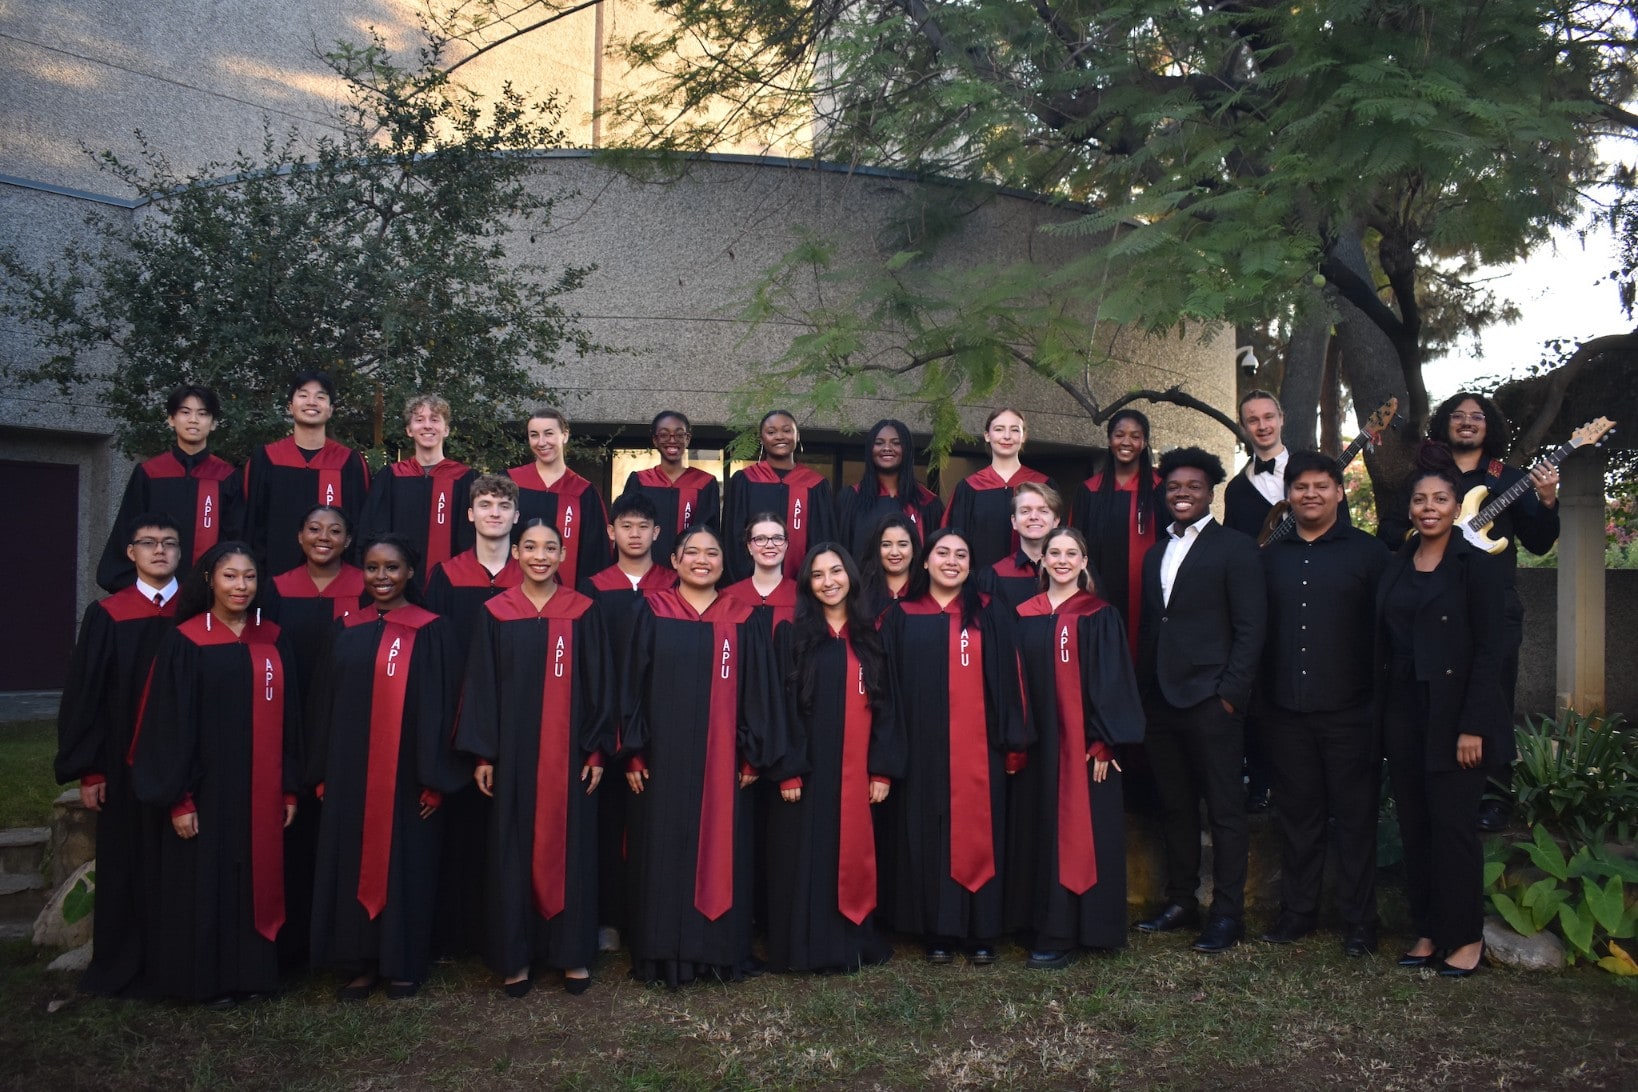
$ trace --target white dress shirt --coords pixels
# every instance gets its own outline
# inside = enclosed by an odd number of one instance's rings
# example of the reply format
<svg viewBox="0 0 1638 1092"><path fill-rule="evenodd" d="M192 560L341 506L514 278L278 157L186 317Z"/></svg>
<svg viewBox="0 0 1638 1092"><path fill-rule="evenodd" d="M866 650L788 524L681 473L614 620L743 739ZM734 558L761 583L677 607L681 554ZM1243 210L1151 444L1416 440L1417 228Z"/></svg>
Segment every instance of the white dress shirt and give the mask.
<svg viewBox="0 0 1638 1092"><path fill-rule="evenodd" d="M1247 477L1250 482L1269 504L1273 505L1285 499L1286 493L1284 478L1284 472L1290 456L1290 450L1283 447L1279 454L1274 457L1275 468L1272 472L1254 473L1256 455L1246 466Z"/></svg>
<svg viewBox="0 0 1638 1092"><path fill-rule="evenodd" d="M179 590L179 581L173 576L169 582L163 587L156 587L142 580L140 575L137 580L137 589L152 603L156 594L160 597L159 606L167 605Z"/></svg>
<svg viewBox="0 0 1638 1092"><path fill-rule="evenodd" d="M1185 528L1181 534L1176 533L1175 523L1167 528L1168 537L1160 567L1160 578L1164 604L1168 606L1176 575L1187 554L1203 529L1213 518L1210 512Z"/></svg>

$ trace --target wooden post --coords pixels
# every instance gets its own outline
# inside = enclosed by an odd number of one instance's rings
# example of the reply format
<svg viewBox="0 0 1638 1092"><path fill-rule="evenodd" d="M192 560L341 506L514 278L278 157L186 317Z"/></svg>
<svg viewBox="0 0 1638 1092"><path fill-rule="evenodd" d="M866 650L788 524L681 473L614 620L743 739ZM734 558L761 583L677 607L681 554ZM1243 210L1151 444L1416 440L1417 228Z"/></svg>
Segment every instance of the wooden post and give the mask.
<svg viewBox="0 0 1638 1092"><path fill-rule="evenodd" d="M1563 464L1558 494L1561 523L1557 588L1557 707L1583 713L1605 709L1606 580L1605 576L1606 522L1604 483L1607 459L1602 449L1594 447L1578 452Z"/></svg>

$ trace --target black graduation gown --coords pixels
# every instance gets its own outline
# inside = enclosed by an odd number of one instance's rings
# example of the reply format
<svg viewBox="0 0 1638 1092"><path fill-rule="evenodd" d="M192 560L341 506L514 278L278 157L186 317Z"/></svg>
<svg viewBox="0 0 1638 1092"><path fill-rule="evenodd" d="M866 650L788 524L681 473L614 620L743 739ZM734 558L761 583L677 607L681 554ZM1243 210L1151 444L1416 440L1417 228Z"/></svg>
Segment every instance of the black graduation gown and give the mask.
<svg viewBox="0 0 1638 1092"><path fill-rule="evenodd" d="M589 599L563 587L538 611L519 587L489 601L473 633L455 747L495 767L486 859L486 962L497 974L508 975L536 961L561 969L590 966L597 952L597 803L581 780L582 767L613 751L612 712L616 702L612 662L601 617ZM556 795L540 791L556 779ZM543 754L543 738L553 745Z"/></svg>
<svg viewBox="0 0 1638 1092"><path fill-rule="evenodd" d="M652 775L632 802L630 855L636 880L630 941L635 977L677 985L705 975L737 980L752 962L752 854L749 798L736 787L741 763L763 771L783 757L787 736L783 696L769 639L748 608L722 595L700 616L673 590L646 596L636 611L622 698L625 749ZM720 807L718 827L704 821L708 798ZM715 867L700 868L702 840Z"/></svg>
<svg viewBox="0 0 1638 1092"><path fill-rule="evenodd" d="M112 996L142 993L146 946L154 922L153 901L157 894L156 863L161 834L169 828L168 816L139 802L134 791L127 760L143 694L160 642L174 624L174 600L159 607L135 585L87 607L65 681L58 717L58 748L54 768L59 785L75 780L104 783L105 800L96 817L96 913L93 920L93 955L78 987L85 992Z"/></svg>
<svg viewBox="0 0 1638 1092"><path fill-rule="evenodd" d="M658 515L659 533L652 551L655 561L669 566L677 536L690 526L701 525L719 528L721 519L721 490L716 477L697 468L687 467L675 483L667 478L661 466L655 466L629 474L621 493L622 497L635 493L644 495L654 503Z"/></svg>
<svg viewBox="0 0 1638 1092"><path fill-rule="evenodd" d="M443 822L441 808L426 820L420 817L421 800L460 788L470 779L471 762L458 761L451 745L458 688L453 633L448 623L420 607L404 606L384 616L370 606L335 623L329 652L321 666L312 705L314 755L307 776L322 788L323 810L315 883L311 948L314 964L361 968L374 961L384 978L420 982L427 976ZM383 803L388 842L370 838L369 860L385 872L384 903L372 917L362 901L361 868L366 856L366 792L372 759L383 764L382 780L393 790ZM376 710L377 692L387 704L395 690L402 695L402 715L396 719ZM389 748L390 732L398 731L397 749Z"/></svg>
<svg viewBox="0 0 1638 1092"><path fill-rule="evenodd" d="M578 590L593 601L596 612L601 616L610 652L616 707L610 710L613 756L622 752L622 722L618 706L637 603L647 592L668 590L676 586L677 575L669 566L656 562L634 588L629 579L615 564L580 582ZM627 863L628 813L631 797L621 766L613 765L595 794L598 810L598 902L600 923L623 932L629 928L632 877Z"/></svg>
<svg viewBox="0 0 1638 1092"><path fill-rule="evenodd" d="M785 520L788 546L784 567L785 576L795 578L809 545L837 539L834 501L830 481L807 466L798 465L788 470L776 469L764 460L735 472L729 479L724 494L723 538L729 578L740 581L751 576L755 569L744 537L755 515L770 511Z"/></svg>
<svg viewBox="0 0 1638 1092"><path fill-rule="evenodd" d="M875 498L864 498L861 491L865 483L861 482L841 489L837 495L837 507L839 540L850 552L856 563L861 567L867 559L873 534L882 519L890 515L904 515L916 529L919 542L940 525L944 512L943 502L935 493L918 484L910 497L891 495L879 491Z"/></svg>
<svg viewBox="0 0 1638 1092"><path fill-rule="evenodd" d="M509 469L508 475L519 487L519 527L526 526L533 519L547 520L561 533L563 549L556 580L564 587L574 588L581 578L602 571L612 560L608 535L608 508L593 483L569 469L549 487L544 484L534 463Z"/></svg>
<svg viewBox="0 0 1638 1092"><path fill-rule="evenodd" d="M723 594L742 603L753 611L753 615L764 628L770 639L777 625L794 620L797 597L796 581L787 574L768 596L763 596L756 588L750 577L721 589Z"/></svg>
<svg viewBox="0 0 1638 1092"><path fill-rule="evenodd" d="M417 586L424 588L428 574L435 565L473 546L475 530L468 517L470 486L478 472L450 458L426 469L412 458L392 463L373 478L359 523L360 551L373 539L389 532L405 536L418 550L422 558L415 577Z"/></svg>
<svg viewBox="0 0 1638 1092"><path fill-rule="evenodd" d="M291 436L253 450L244 470L244 492L246 501L245 536L264 561L268 571L280 574L303 564L305 559L297 540L304 515L316 505L330 505L344 511L354 527L358 526L369 489L369 473L361 454L329 438L320 449L302 449Z"/></svg>
<svg viewBox="0 0 1638 1092"><path fill-rule="evenodd" d="M365 592L363 571L345 562L332 582L319 590L304 564L275 576L263 600L263 615L279 623L290 643L294 658L293 666L303 695L311 695L320 663L327 650L335 620L357 610ZM313 886L322 804L304 783L298 798L298 813L286 833L285 888L289 919L280 935L281 955L286 967L307 964ZM312 729L304 716L302 755L312 755L311 743L306 734Z"/></svg>
<svg viewBox="0 0 1638 1092"><path fill-rule="evenodd" d="M944 515L943 526L962 529L971 549L972 572L981 572L1018 550L1017 537L1011 526L1013 489L1027 482L1043 483L1051 481L1047 475L1022 465L1010 479L1004 478L991 467L985 467L957 484Z"/></svg>
<svg viewBox="0 0 1638 1092"><path fill-rule="evenodd" d="M1029 741L1020 707L1010 612L987 598L972 630L962 626L959 597L945 611L929 596L890 605L882 621L883 638L895 677L902 681L899 706L908 754L906 775L889 798L888 881L883 883L887 916L898 930L930 937L989 941L1004 932L1003 880L1005 871L1004 798L1006 754L1022 751ZM954 879L954 844L965 844L970 852L981 851L993 861L992 877L980 883L976 873L966 877L976 890ZM960 745L968 778L979 783L972 795L952 799L951 756L952 738ZM965 840L952 828L952 822L968 825ZM975 636L980 646L976 656L969 650ZM989 822L983 822L981 808L988 808Z"/></svg>
<svg viewBox="0 0 1638 1092"><path fill-rule="evenodd" d="M160 645L133 755L132 780L140 800L173 815L192 807L198 816L198 835L185 841L171 829L162 835L158 865L160 919L146 971L157 994L197 1002L229 993L261 993L276 990L280 979L276 935L286 915L283 894L284 804L294 801L300 778L300 703L290 646L272 621L252 622L238 636L208 614L200 614L169 631ZM257 901L264 902L263 919L258 921Z"/></svg>
<svg viewBox="0 0 1638 1092"><path fill-rule="evenodd" d="M769 894L768 955L775 970L849 970L888 959L892 946L878 933L874 909L877 898L875 840L869 793L871 780L902 777L905 764L904 736L889 692L873 711L845 636L826 640L814 652L817 668L813 710L803 713L791 687L786 688L790 743L785 756L769 774L778 789L797 782L803 793L795 804L776 799L771 804L766 862ZM868 877L870 912L857 921L842 910L839 898L842 870L863 866L860 877ZM792 625L780 625L774 637L781 678L787 679L794 664ZM852 810L851 823L843 823L844 799Z"/></svg>
<svg viewBox="0 0 1638 1092"><path fill-rule="evenodd" d="M1120 613L1099 597L1083 591L1054 609L1044 593L1028 601L1018 610L1017 641L1025 705L1034 727L1026 767L1012 777L1015 798L1033 805L1014 811L1009 835L1008 901L1012 927L1031 930L1034 948L1052 950L1080 947L1111 949L1125 946L1128 925L1126 852L1122 774L1111 766L1105 782L1093 782L1090 757L1113 758L1115 745L1140 743L1146 723ZM1095 861L1095 882L1082 892L1071 890L1060 878L1060 846ZM1063 840L1059 817L1076 815L1084 841ZM1062 757L1071 754L1082 777L1062 778Z"/></svg>
<svg viewBox="0 0 1638 1092"><path fill-rule="evenodd" d="M1040 579L1038 563L1033 561L1020 549L977 574L978 584L981 591L997 599L1007 608L1014 611L1023 603L1040 592Z"/></svg>
<svg viewBox="0 0 1638 1092"><path fill-rule="evenodd" d="M126 555L130 522L143 514L158 512L170 516L180 528L181 571L187 571L212 545L241 537L244 517L242 478L231 464L206 450L190 456L173 444L169 451L139 463L132 471L97 568L97 583L106 591L115 592L136 582L136 566Z"/></svg>
<svg viewBox="0 0 1638 1092"><path fill-rule="evenodd" d="M522 583L522 571L515 559L509 558L499 571L491 574L479 560L474 547L432 568L427 581L424 604L428 609L446 619L451 625L462 664L475 629L481 620L484 606L494 597Z"/></svg>
<svg viewBox="0 0 1638 1092"><path fill-rule="evenodd" d="M1139 474L1150 473L1154 487L1146 502L1139 490L1140 479L1136 474L1124 487L1117 481L1113 490L1103 490L1103 473L1093 475L1078 487L1072 508L1071 524L1087 541L1088 557L1098 595L1119 610L1127 627L1129 648L1136 656L1142 597L1142 564L1144 553L1158 541L1160 523L1170 519L1164 510L1157 471L1140 467Z"/></svg>

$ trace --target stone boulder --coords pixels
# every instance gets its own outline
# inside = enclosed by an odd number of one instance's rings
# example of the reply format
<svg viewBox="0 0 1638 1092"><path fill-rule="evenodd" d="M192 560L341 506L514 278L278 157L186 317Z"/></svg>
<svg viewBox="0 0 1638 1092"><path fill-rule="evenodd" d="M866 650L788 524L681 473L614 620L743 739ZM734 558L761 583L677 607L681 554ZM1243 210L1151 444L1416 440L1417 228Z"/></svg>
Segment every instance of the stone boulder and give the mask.
<svg viewBox="0 0 1638 1092"><path fill-rule="evenodd" d="M1527 937L1516 932L1498 917L1486 916L1483 933L1487 960L1496 965L1536 971L1551 971L1563 969L1567 963L1563 942L1555 935L1545 930Z"/></svg>
<svg viewBox="0 0 1638 1092"><path fill-rule="evenodd" d="M48 946L73 949L87 944L91 941L94 912L73 922L66 921L64 914L64 902L82 879L95 893L95 860L84 863L57 888L35 920L32 937L35 946Z"/></svg>

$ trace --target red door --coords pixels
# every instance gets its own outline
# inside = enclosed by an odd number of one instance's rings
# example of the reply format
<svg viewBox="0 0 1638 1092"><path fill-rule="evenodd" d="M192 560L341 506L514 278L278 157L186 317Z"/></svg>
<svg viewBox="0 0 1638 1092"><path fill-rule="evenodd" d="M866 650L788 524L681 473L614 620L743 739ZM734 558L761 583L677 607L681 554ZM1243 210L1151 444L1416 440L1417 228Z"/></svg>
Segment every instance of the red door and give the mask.
<svg viewBox="0 0 1638 1092"><path fill-rule="evenodd" d="M4 622L0 624L0 691L61 689L76 630L76 571L81 547L78 524L78 467L72 464L40 463L0 460L0 512L7 512L7 525L0 537L0 571L7 585Z"/></svg>

